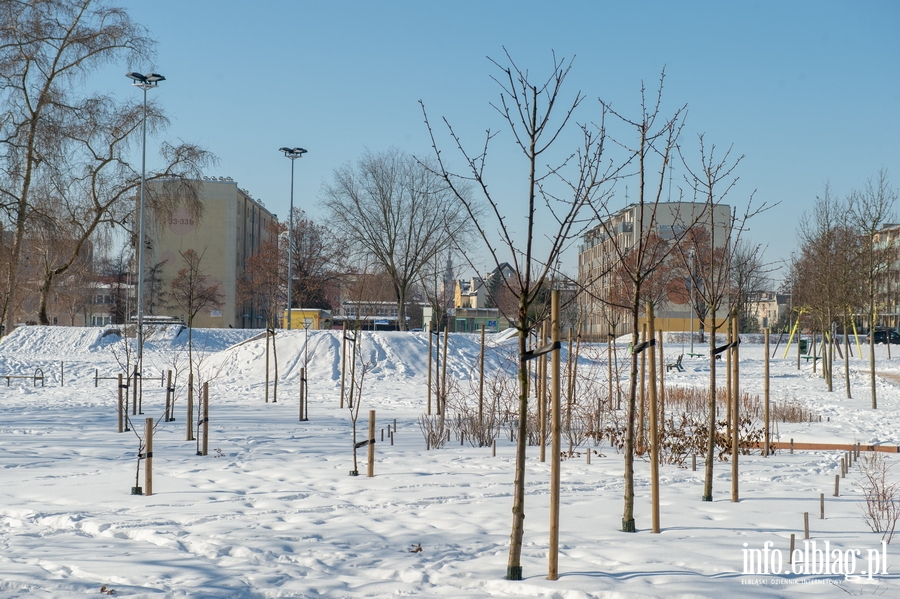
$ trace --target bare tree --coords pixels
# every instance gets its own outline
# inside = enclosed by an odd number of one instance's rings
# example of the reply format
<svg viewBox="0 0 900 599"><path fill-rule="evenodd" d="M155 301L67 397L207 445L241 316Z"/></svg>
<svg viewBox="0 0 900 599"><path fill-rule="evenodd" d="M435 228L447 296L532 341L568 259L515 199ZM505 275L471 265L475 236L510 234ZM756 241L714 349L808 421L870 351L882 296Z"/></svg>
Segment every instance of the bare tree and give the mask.
<svg viewBox="0 0 900 599"><path fill-rule="evenodd" d="M242 279L238 281L237 294L240 301L251 305L263 315L266 329L266 357L265 402L269 402L269 364L268 359L270 343L274 357L274 379L273 400L277 403L278 371L277 348L275 332L279 325L279 312L286 303L286 288L284 284L287 271L287 260L279 245L281 234L287 232L287 226L282 223L272 222L269 229L271 238L260 246L256 254L248 258Z"/></svg>
<svg viewBox="0 0 900 599"><path fill-rule="evenodd" d="M794 305L809 316L825 339L831 338L832 323L842 322L845 334L852 313L867 303L867 294L859 284L859 273L865 261L864 240L853 227L846 224L847 202L834 197L827 184L823 195L817 199L812 212L804 215L798 228L800 247L792 265L792 277L795 283ZM827 352L824 357L823 370L829 391L833 390L833 352ZM845 379L848 397L850 397L849 374L845 367Z"/></svg>
<svg viewBox="0 0 900 599"><path fill-rule="evenodd" d="M337 280L347 263L349 252L345 240L340 238L328 227L309 219L301 209L295 209L294 220L294 230L291 236L294 263L292 271L293 283L292 301L300 307L326 309L333 309L328 295L328 290Z"/></svg>
<svg viewBox="0 0 900 599"><path fill-rule="evenodd" d="M91 284L96 280L91 271L87 269L79 268L67 276L57 295L59 304L69 318L69 326L75 326L76 316L83 314L83 322L85 326L90 325L87 312L93 301L94 290Z"/></svg>
<svg viewBox="0 0 900 599"><path fill-rule="evenodd" d="M622 531L635 533L634 504L634 459L636 438L641 435L636 429L636 417L639 361L640 317L647 302L658 304L665 295L670 259L680 240L703 215L704 210L681 214L677 203L674 213L666 215L666 220L683 223L678 233L670 237L660 236L660 223L663 213L660 204L668 195L666 181L677 147L677 141L683 126L686 106L679 107L668 119L662 115L661 106L664 75L663 71L654 99L648 102L645 86L641 88L641 114L639 119L628 118L601 101L604 108L637 133L636 143L616 142L629 153L623 176L637 179L637 193L632 233L627 235L629 241L610 244L615 255L612 272L614 293L597 299L609 303L630 316L632 343L624 454L624 470L625 486ZM621 232L615 229L616 220L607 205L595 213L606 237L621 240Z"/></svg>
<svg viewBox="0 0 900 599"><path fill-rule="evenodd" d="M47 301L54 279L68 271L92 245L109 246L114 230L121 223L125 223L135 208L134 197L141 183L140 173L127 162L125 154L138 136L143 114L142 106L136 103L122 104L107 98L96 98L88 110L80 111L77 122L69 123L65 144L69 150L49 171L43 182L32 188L32 198L39 190L48 196L36 205L32 221L53 247L45 251L40 295L39 322L48 325ZM168 215L179 205L183 205L199 216L202 212L202 204L198 199L197 185L202 168L214 160L211 154L192 144L183 143L176 147L164 144L160 152L165 165L147 178L152 189L149 205L157 220ZM159 127L166 122L156 106L148 109L148 117Z"/></svg>
<svg viewBox="0 0 900 599"><path fill-rule="evenodd" d="M108 6L101 0L47 0L39 2L0 2L0 152L0 205L7 215L13 234L3 301L0 312L10 331L15 321L20 263L28 224L40 207L32 193L42 177L56 165L63 162L70 147L69 136L82 130L82 119L103 99L76 93L74 83L100 66L123 59L129 62L147 59L152 45L142 27L133 22L123 9Z"/></svg>
<svg viewBox="0 0 900 599"><path fill-rule="evenodd" d="M132 297L131 273L129 268L130 258L129 260L130 251L124 246L118 253L110 257L101 258L97 269L98 281L109 285L110 302L109 307L111 324L122 324L126 322Z"/></svg>
<svg viewBox="0 0 900 599"><path fill-rule="evenodd" d="M876 320L876 282L881 272L889 265L896 250L889 246L878 246L875 242L875 235L879 228L891 219L898 193L889 183L886 170L882 169L874 178L870 178L862 190L852 192L849 198L849 211L850 221L864 240L863 250L865 258L861 273L867 291L868 309L868 323L869 331L874 331ZM869 343L871 405L874 410L877 406L874 343Z"/></svg>
<svg viewBox="0 0 900 599"><path fill-rule="evenodd" d="M189 374L193 376L193 320L200 311L206 309L216 309L221 307L224 298L218 284L212 284L201 268L201 264L204 253L197 253L193 248L180 253L185 265L180 269L170 284L170 302L169 307L184 310L188 333L188 358L190 367Z"/></svg>
<svg viewBox="0 0 900 599"><path fill-rule="evenodd" d="M501 282L517 299L515 326L518 337L518 423L513 501L513 517L507 579L522 580L521 558L525 511L525 457L528 432L528 388L529 376L527 345L533 305L545 291L561 254L587 226L586 211L591 204L605 199L602 189L609 175L601 161L605 136L603 126L579 125L581 144L555 166L543 166L553 156L551 151L584 97L579 91L567 104L560 93L572 65L571 61L560 60L554 55L549 76L536 82L527 71L520 68L506 51L504 64L491 60L500 71L494 78L500 87L500 102L493 105L512 134L516 146L525 157L524 231L511 228L498 199L489 187L486 172L488 148L496 133L489 130L476 155L470 153L445 118L444 122L468 169L462 175L452 173L444 160L426 113L425 118L432 139L437 171L458 199L470 221L469 226L476 230L496 267L508 261L516 273ZM469 185L474 185L487 205L500 239L496 241L492 231L479 216L479 205L467 192ZM541 223L550 248L541 259L535 255L536 226Z"/></svg>
<svg viewBox="0 0 900 599"><path fill-rule="evenodd" d="M270 240L262 243L257 253L247 259L242 279L238 281L237 290L239 301L251 305L264 316L266 328L278 327L279 309L285 305L286 297L285 285L286 275L286 262L278 241L287 228L281 223L273 222L270 226Z"/></svg>
<svg viewBox="0 0 900 599"><path fill-rule="evenodd" d="M406 329L406 302L412 286L418 282L427 263L453 245L461 243L469 233L470 224L463 212L457 209L453 192L430 170L410 156L395 148L381 153L368 152L353 166L347 165L335 171L333 183L326 186L324 204L330 214L330 222L342 233L344 242L379 265L391 277L398 308L398 328Z"/></svg>
<svg viewBox="0 0 900 599"><path fill-rule="evenodd" d="M765 263L764 256L765 248L751 243L744 239L734 248L734 258L731 270L731 296L738 312L740 332L745 333L759 333L760 325L751 312L752 300L765 290L769 283L768 275L772 270L770 266Z"/></svg>
<svg viewBox="0 0 900 599"><path fill-rule="evenodd" d="M435 325L438 329L442 329L441 323L444 323L449 309L454 307L456 276L456 269L453 264L449 250L445 256L436 254L423 269L421 276L420 285L426 302L431 307ZM422 328L426 328L425 323Z"/></svg>
<svg viewBox="0 0 900 599"><path fill-rule="evenodd" d="M728 308L728 294L731 289L731 270L734 263L735 249L739 246L748 220L769 207L764 203L754 207L752 193L744 211L741 215L724 204L725 199L735 186L738 180L734 172L744 156L732 160L730 148L720 159L716 155L716 145L707 146L701 134L698 138L699 146L699 165L693 169L683 156L681 160L688 172L686 179L697 201L705 203L709 217L708 231L689 238L678 247L683 264L689 269L694 285L694 293L701 297L708 310L709 356L710 374L708 404L708 424L703 501L712 501L713 467L715 458L716 418L716 332L728 317L720 315L720 308ZM718 217L717 210L729 210L724 219Z"/></svg>

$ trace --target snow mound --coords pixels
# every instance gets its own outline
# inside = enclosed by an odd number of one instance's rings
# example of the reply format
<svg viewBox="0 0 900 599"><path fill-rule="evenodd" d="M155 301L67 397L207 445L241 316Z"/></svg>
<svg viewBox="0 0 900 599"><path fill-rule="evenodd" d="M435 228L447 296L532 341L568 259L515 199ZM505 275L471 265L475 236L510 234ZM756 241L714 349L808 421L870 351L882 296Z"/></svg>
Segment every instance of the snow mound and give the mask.
<svg viewBox="0 0 900 599"><path fill-rule="evenodd" d="M11 354L36 354L48 357L52 355L97 351L120 339L114 328L84 328L49 326L23 326L17 328L9 335L0 340L0 352Z"/></svg>

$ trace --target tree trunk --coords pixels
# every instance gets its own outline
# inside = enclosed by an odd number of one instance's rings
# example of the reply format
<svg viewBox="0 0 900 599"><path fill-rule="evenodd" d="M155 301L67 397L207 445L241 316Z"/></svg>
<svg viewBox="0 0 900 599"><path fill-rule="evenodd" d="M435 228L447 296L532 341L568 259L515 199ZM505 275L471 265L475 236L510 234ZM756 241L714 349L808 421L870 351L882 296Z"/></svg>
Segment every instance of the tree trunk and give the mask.
<svg viewBox="0 0 900 599"><path fill-rule="evenodd" d="M273 403L277 403L277 393L279 374L278 368L276 336L274 322L272 328L272 351L274 366L273 395Z"/></svg>
<svg viewBox="0 0 900 599"><path fill-rule="evenodd" d="M633 352L639 341L639 325L637 317L639 313L639 293L636 291L632 313L632 341L631 364L629 378L629 393L627 411L626 430L624 454L624 510L621 529L625 532L636 532L634 513L634 463L635 441L635 428L637 401L638 369L638 355Z"/></svg>
<svg viewBox="0 0 900 599"><path fill-rule="evenodd" d="M399 285L395 285L395 290L397 301L397 331L406 331L407 329L405 304L406 290Z"/></svg>
<svg viewBox="0 0 900 599"><path fill-rule="evenodd" d="M715 321L716 307L711 308L711 324L709 333L709 359L710 367L709 390L709 403L708 407L709 413L707 446L703 497L702 501L712 501L713 468L715 452L716 420L716 368L715 349L716 325Z"/></svg>
<svg viewBox="0 0 900 599"><path fill-rule="evenodd" d="M849 358L850 348L848 330L850 317L849 312L845 317L844 332L843 336L844 344L844 364L845 374L846 398L852 399L850 382L849 363Z"/></svg>
<svg viewBox="0 0 900 599"><path fill-rule="evenodd" d="M265 337L266 341L265 352L266 356L265 361L265 403L269 403L269 360L270 350L269 352L270 344L270 330L269 325L270 324L266 323L266 328Z"/></svg>
<svg viewBox="0 0 900 599"><path fill-rule="evenodd" d="M51 324L49 317L47 308L48 300L53 279L53 273L52 272L46 272L40 288L38 317L39 317L39 324L46 326Z"/></svg>
<svg viewBox="0 0 900 599"><path fill-rule="evenodd" d="M20 196L17 200L14 237L9 259L6 291L2 311L6 323L5 332L10 334L15 326L16 294L18 287L18 271L21 259L22 244L25 234L35 154L36 135L37 125L45 104L46 95L42 94L35 111L31 115L26 145L25 166Z"/></svg>
<svg viewBox="0 0 900 599"><path fill-rule="evenodd" d="M527 440L528 366L525 360L525 353L527 349L527 331L525 327L527 313L524 305L520 301L519 312L518 347L519 351L518 377L519 381L519 413L518 432L516 442L516 457L512 512L513 518L507 576L508 580L522 580L521 554L524 531L525 465Z"/></svg>
<svg viewBox="0 0 900 599"><path fill-rule="evenodd" d="M876 383L875 360L875 346L874 339L875 317L874 306L870 304L869 325L870 338L869 349L870 377L871 405L872 409L877 409Z"/></svg>
<svg viewBox="0 0 900 599"><path fill-rule="evenodd" d="M739 401L740 397L739 376L739 320L737 308L732 310L732 329L731 342L735 345L727 351L732 354L731 393L732 426L731 435L732 471L732 502L739 502L739 440L740 410Z"/></svg>

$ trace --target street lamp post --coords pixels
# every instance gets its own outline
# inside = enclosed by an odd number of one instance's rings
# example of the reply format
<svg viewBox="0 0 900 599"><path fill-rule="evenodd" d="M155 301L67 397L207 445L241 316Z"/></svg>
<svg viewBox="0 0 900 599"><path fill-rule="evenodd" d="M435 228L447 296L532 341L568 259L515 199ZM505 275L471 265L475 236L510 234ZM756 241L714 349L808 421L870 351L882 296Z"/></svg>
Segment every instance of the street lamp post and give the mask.
<svg viewBox="0 0 900 599"><path fill-rule="evenodd" d="M164 76L154 73L145 75L135 72L130 72L125 75L134 81L132 85L143 90L142 141L142 163L140 193L138 233L138 274L137 307L137 358L135 384L138 385L138 379L142 374L143 320L144 296L143 292L144 270L144 230L145 218L144 214L146 177L146 128L147 106L147 91L156 87L160 81L166 80Z"/></svg>
<svg viewBox="0 0 900 599"><path fill-rule="evenodd" d="M287 329L291 331L292 288L293 230L294 181L294 161L308 151L300 147L291 148L283 147L278 150L284 152L284 156L291 160L291 183L288 240L288 256L287 311Z"/></svg>

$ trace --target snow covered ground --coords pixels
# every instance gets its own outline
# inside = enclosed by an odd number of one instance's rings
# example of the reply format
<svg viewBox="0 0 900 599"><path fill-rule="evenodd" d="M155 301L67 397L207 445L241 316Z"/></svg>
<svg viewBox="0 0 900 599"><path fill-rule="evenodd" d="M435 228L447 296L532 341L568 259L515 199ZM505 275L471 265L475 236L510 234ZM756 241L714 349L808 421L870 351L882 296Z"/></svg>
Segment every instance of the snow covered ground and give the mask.
<svg viewBox="0 0 900 599"><path fill-rule="evenodd" d="M869 530L864 520L856 466L841 483L841 497L831 496L842 453L835 451L783 451L767 458L756 454L741 457L740 502L731 503L731 464L717 461L713 502L702 502L702 469L661 466L661 534L650 533L649 463L637 460L636 534L620 533L623 495L622 454L602 446L587 465L583 452L563 462L559 581L547 581L550 464L539 462L537 446L528 450L523 582L505 581L511 520L513 444L501 434L496 453L453 441L445 448L428 451L417 421L426 403L426 333L364 333L360 342L373 366L366 378L359 432L364 439L369 409L377 410L375 478L365 477L364 449L358 477L353 477L349 412L338 407L340 382L339 333L310 331L297 331L280 333L278 403L264 403L265 343L258 331L197 330L193 341L203 349L200 368L210 380L210 455L198 457L196 441L186 441L183 384L180 388L175 421L159 423L154 438L153 496L133 495L138 440L133 432L117 433L115 380L93 378L116 375L124 358L122 338L99 329L20 327L0 343L0 597L96 597L104 585L121 597L546 597L551 598L900 596L900 551ZM780 440L898 445L900 387L885 377L878 378L879 410L870 409L866 360L851 359L853 399L845 399L840 363L831 394L806 362L798 372L794 355L782 360L780 349L771 372L772 401L796 401L822 414L822 422L777 425ZM144 356L152 376L170 368L186 368L183 331L167 327L149 334ZM816 572L819 563L798 563L806 573L773 573L779 556L786 570L790 534L803 550L803 512L809 512L811 561L828 545L828 573ZM478 337L452 336L448 365L451 376L464 381L477 373ZM762 395L763 346L750 342L741 346L742 389ZM147 376L142 414L133 421L142 433L146 416L161 419L166 390ZM707 385L707 361L685 357L686 373L666 373L667 385ZM302 365L309 359L310 421L299 422L297 397ZM878 373L900 375L900 357L878 346ZM769 557L769 574L746 573L746 557ZM499 367L507 344L497 342L488 356L489 369ZM678 336L668 337L667 362L683 352ZM46 378L43 388L28 378L6 381L5 374L33 376L38 368ZM380 432L397 419L393 446ZM819 493L825 493L825 519L819 519Z"/></svg>

